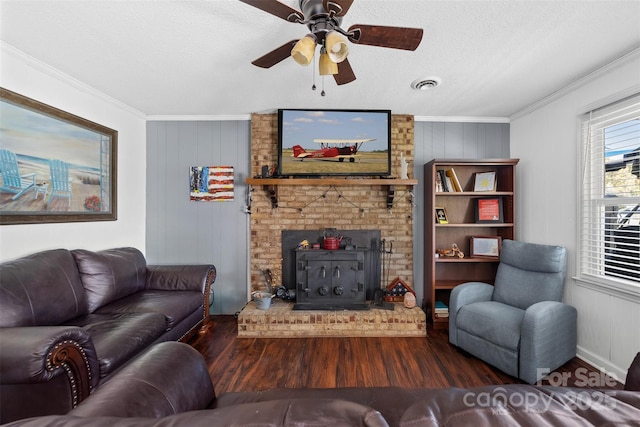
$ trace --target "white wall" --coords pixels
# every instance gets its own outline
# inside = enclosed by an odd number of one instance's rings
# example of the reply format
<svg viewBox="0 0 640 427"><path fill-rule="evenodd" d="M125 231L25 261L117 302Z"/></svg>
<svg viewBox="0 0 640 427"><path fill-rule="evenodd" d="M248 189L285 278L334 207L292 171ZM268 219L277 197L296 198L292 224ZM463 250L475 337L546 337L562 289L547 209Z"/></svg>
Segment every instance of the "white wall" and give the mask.
<svg viewBox="0 0 640 427"><path fill-rule="evenodd" d="M145 251L145 215L146 123L144 115L105 96L93 89L28 56L0 41L0 86L23 95L118 131L118 154L117 221L52 224L20 225L0 225L0 261L16 258L23 255L50 248L83 248L95 250L121 246L133 246Z"/></svg>
<svg viewBox="0 0 640 427"><path fill-rule="evenodd" d="M517 220L519 240L566 246L569 254L565 301L578 309L578 356L591 364L617 376L619 380L624 381L627 369L636 353L640 350L640 296L628 296L586 288L572 279L576 271L577 235L577 206L578 116L590 109L612 101L633 89L640 90L640 50L585 78L576 84L511 118L511 156L522 159L518 165L517 200Z"/></svg>

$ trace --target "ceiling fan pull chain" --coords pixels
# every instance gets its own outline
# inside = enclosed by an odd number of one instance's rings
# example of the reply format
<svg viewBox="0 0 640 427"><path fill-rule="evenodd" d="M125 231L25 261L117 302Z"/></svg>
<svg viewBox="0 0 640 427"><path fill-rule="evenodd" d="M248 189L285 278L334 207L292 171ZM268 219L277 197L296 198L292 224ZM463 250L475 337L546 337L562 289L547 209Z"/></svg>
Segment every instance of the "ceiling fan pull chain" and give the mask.
<svg viewBox="0 0 640 427"><path fill-rule="evenodd" d="M316 89L315 79L316 61L316 55L314 55L313 60L313 67L311 68L312 76L312 82L313 80L312 89L314 92Z"/></svg>

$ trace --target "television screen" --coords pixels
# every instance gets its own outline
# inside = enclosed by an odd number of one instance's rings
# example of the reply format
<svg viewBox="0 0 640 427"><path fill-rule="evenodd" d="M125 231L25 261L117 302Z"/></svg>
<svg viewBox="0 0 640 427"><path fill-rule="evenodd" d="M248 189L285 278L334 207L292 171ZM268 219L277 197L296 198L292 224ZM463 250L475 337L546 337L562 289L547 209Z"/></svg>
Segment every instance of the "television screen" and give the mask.
<svg viewBox="0 0 640 427"><path fill-rule="evenodd" d="M329 176L333 175L348 176L386 176L391 174L391 112L387 110L321 110L299 109L279 109L278 114L278 175L283 176Z"/></svg>

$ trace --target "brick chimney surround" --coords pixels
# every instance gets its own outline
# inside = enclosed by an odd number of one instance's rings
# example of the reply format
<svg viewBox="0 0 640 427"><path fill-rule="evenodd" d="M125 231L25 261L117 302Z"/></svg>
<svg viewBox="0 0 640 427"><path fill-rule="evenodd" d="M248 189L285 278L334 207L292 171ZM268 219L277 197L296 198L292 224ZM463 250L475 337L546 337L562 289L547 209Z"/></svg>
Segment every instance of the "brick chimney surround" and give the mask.
<svg viewBox="0 0 640 427"><path fill-rule="evenodd" d="M336 228L340 230L379 230L388 248L393 241L393 253L386 255L386 269L380 286L385 287L398 276L414 290L413 271L413 186L396 186L392 208L387 208L387 191L382 178L379 185L347 185L333 186L324 184L320 178L316 185L278 185L278 206L273 208L268 192L259 185L253 185L250 224L250 292L265 290L266 284L263 271L269 269L274 275L274 286L282 285L282 230L307 230L315 232L328 228ZM278 133L277 114L261 114L253 113L251 119L251 176L261 176L262 165L277 166L277 137ZM411 175L414 155L414 116L392 114L391 140L392 156L391 167L392 177L400 178L401 153L409 165L409 179ZM281 313L276 323L280 323L280 336L304 336L291 331L291 326L283 327L290 332L283 334L282 323L293 324L315 323L317 316L323 317L322 312L303 314L305 320L284 320ZM384 320L385 323L411 323L411 330L416 329L419 336L426 336L426 328L423 310L416 308L419 313L417 320ZM255 312L239 317L239 336L247 332L246 325L257 322L264 325L264 320L255 319ZM357 319L363 316L337 312L337 316L346 319ZM251 331L243 336L264 336L266 328L259 328L261 332ZM263 313L268 313L277 307L281 312L284 302L279 302ZM326 331L315 335L343 335L340 331L328 334ZM404 307L398 307L398 314L407 317ZM372 316L380 319L380 315L373 312ZM335 318L336 314L328 317L326 312L324 318ZM295 287L294 284L283 283L288 287ZM393 335L394 331L387 331L386 335ZM384 314L384 318L391 316L390 312ZM351 329L346 335L355 335Z"/></svg>

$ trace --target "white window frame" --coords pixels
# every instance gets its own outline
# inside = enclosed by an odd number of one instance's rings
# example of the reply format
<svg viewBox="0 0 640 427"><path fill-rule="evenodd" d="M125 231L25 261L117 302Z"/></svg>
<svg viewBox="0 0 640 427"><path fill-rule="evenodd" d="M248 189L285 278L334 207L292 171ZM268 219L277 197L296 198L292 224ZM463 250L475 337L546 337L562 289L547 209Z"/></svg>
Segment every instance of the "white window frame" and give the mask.
<svg viewBox="0 0 640 427"><path fill-rule="evenodd" d="M579 155L577 189L578 198L577 209L577 240L576 274L574 278L579 285L613 294L633 301L640 302L640 282L604 275L605 257L605 238L604 211L606 206L626 204L640 204L640 197L604 198L604 180L600 181L590 179L604 177L604 148L593 151L588 149L586 139L591 131L589 127L588 118L591 112L596 112L600 108L589 108L587 113L580 116L578 120L578 151ZM585 234L591 226L592 237L588 240L596 243L597 251L601 253L595 263L589 249L584 248L587 244ZM601 108L606 108L623 102L629 98L640 97L640 93L636 92L621 96L616 100L601 104ZM585 177L592 183L590 189L585 190ZM590 225L600 223L601 228ZM604 128L611 124L600 126Z"/></svg>

